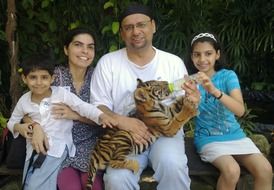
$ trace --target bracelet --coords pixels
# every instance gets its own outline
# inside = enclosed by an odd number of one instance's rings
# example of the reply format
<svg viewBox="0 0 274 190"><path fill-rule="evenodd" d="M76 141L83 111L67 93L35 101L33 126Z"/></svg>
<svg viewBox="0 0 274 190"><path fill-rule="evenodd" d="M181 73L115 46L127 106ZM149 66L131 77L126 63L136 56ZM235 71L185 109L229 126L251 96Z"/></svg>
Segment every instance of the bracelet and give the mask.
<svg viewBox="0 0 274 190"><path fill-rule="evenodd" d="M220 91L221 94L217 97L216 96L216 100L217 98L218 100L222 98L223 94L223 93L224 92Z"/></svg>

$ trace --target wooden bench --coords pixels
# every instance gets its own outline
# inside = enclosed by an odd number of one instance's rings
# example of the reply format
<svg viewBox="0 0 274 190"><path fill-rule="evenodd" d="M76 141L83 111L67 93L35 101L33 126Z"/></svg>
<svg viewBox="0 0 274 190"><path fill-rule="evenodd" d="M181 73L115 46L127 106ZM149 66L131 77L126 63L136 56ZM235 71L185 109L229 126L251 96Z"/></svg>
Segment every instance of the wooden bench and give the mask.
<svg viewBox="0 0 274 190"><path fill-rule="evenodd" d="M194 186L193 182L197 180L198 180L203 183L203 187L208 186L213 186L213 190L214 189L217 179L219 175L219 171L213 166L211 164L207 163L201 161L199 156L196 152L193 142L193 138L190 138L186 137L185 140L185 144L186 152L188 159L189 174L192 180L192 189L194 190L200 188L194 188L193 185ZM156 189L157 182L152 178L153 173L152 169L148 168L143 173L141 177L140 183L141 185L141 190L151 190ZM5 165L1 165L3 166L0 166L0 177L3 176L18 176L18 178L22 178L22 170L18 169L8 169ZM242 168L241 171L241 176L237 186L237 190L248 190L249 188L246 184L247 179L250 175L246 170Z"/></svg>

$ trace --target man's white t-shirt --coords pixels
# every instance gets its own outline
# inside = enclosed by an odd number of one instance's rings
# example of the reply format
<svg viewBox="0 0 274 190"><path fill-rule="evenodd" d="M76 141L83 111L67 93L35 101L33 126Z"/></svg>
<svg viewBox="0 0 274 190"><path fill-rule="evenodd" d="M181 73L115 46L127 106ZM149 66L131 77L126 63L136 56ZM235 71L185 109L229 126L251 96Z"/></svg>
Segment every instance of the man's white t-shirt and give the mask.
<svg viewBox="0 0 274 190"><path fill-rule="evenodd" d="M183 78L187 71L182 59L175 55L154 48L156 53L154 57L151 62L142 67L135 64L129 60L125 48L124 48L117 51L109 53L103 56L99 61L92 76L91 83L91 102L96 105L104 105L114 112L119 114L126 115L131 111L134 107L133 93L136 88L137 84L137 77L143 81L154 80L162 80L166 81L171 82L180 78Z"/></svg>

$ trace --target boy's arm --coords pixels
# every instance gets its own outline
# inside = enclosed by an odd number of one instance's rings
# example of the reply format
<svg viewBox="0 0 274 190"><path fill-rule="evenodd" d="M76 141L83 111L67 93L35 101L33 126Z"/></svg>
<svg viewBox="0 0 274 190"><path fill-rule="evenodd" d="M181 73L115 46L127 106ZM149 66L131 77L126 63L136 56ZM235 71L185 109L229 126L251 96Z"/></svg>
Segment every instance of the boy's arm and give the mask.
<svg viewBox="0 0 274 190"><path fill-rule="evenodd" d="M31 138L32 136L32 128L30 127L30 123L26 122L27 123L21 123L22 118L23 120L24 115L24 111L23 106L24 108L24 101L22 96L17 103L7 124L8 129L11 131L15 139L16 138L20 135L18 134L20 134L27 139Z"/></svg>
<svg viewBox="0 0 274 190"><path fill-rule="evenodd" d="M8 129L11 131L15 139L16 138L20 135L18 134L20 134L24 136L24 133L28 131L27 126L30 125L26 123L25 125L21 124L20 124L22 119L24 116L23 106L22 103L21 98L20 98L15 107L10 118L7 124Z"/></svg>

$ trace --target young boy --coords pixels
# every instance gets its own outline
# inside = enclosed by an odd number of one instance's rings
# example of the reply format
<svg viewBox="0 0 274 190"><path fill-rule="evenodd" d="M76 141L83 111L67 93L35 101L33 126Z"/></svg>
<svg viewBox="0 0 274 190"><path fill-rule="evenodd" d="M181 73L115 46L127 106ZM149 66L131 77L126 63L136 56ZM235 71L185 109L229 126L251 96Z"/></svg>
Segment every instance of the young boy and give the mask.
<svg viewBox="0 0 274 190"><path fill-rule="evenodd" d="M23 176L24 181L23 184L25 190L34 190L38 189L45 190L56 190L57 176L61 164L68 154L73 157L75 153L75 147L73 144L71 131L73 124L73 120L62 119L62 114L56 119L51 113L51 109L54 103L64 103L71 107L71 109L77 112L82 116L92 120L104 127L112 127L118 124L116 121L92 105L81 100L76 95L61 87L50 86L54 79L54 66L53 61L46 57L41 55L35 55L24 61L21 66L22 74L22 78L24 82L28 87L30 91L24 94L19 100L9 120L8 125L9 130L12 132L15 139L20 134L27 139L27 152ZM46 157L41 167L34 170L32 165L30 165L33 149L31 142L32 129L36 124L40 124L47 136L49 144ZM27 123L21 124L20 121L26 114L36 123ZM38 155L33 156L33 164L37 158Z"/></svg>

